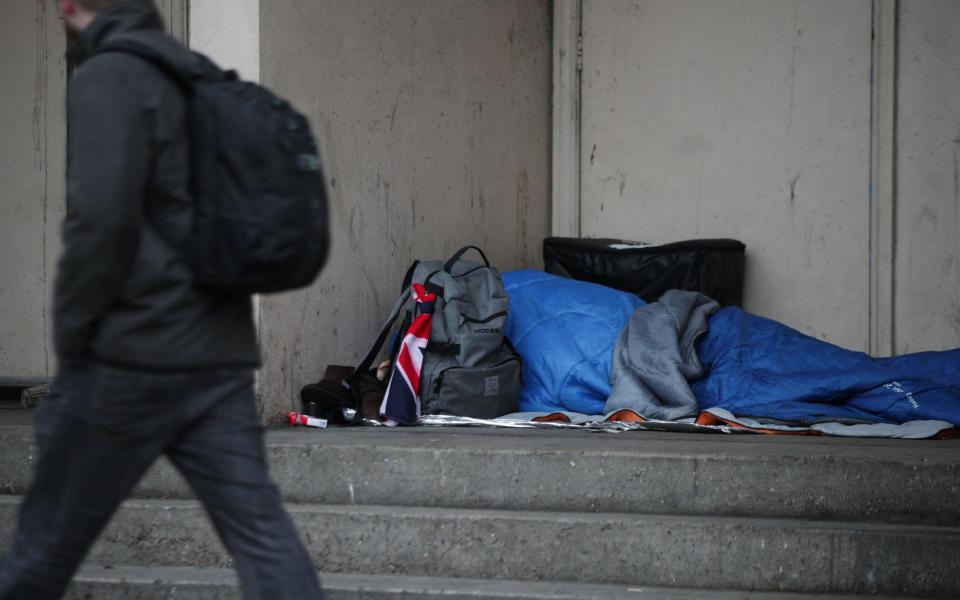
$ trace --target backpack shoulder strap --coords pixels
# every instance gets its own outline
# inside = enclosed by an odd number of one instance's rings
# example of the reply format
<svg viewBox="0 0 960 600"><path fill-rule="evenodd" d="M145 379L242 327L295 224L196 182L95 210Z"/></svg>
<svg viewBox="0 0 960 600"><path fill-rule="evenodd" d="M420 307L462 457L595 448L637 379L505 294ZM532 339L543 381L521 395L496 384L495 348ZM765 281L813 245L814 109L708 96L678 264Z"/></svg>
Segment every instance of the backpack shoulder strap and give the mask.
<svg viewBox="0 0 960 600"><path fill-rule="evenodd" d="M369 370L380 351L392 327L403 307L410 297L410 293L409 288L400 295L376 340L362 361L354 371L354 376ZM350 379L354 379L352 375Z"/></svg>
<svg viewBox="0 0 960 600"><path fill-rule="evenodd" d="M165 75L172 81L189 97L195 93L195 84L189 73L185 72L161 52L147 44L128 38L121 38L108 42L96 50L95 55L110 53L121 53L131 55L151 64Z"/></svg>
<svg viewBox="0 0 960 600"><path fill-rule="evenodd" d="M415 271L420 262L419 260L415 260L410 266L405 274L401 287L401 293L382 329L375 342L359 365L354 371L354 375L365 372L371 368L373 362L380 351L388 335L391 328L402 310L403 306L410 299L410 288Z"/></svg>

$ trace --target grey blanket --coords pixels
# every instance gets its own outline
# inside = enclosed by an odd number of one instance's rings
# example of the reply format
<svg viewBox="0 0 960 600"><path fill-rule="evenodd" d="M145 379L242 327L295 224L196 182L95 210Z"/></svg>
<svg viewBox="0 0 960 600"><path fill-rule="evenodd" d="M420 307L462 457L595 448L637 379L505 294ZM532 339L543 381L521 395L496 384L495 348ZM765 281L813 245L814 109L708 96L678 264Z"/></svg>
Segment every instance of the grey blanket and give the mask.
<svg viewBox="0 0 960 600"><path fill-rule="evenodd" d="M670 420L694 416L698 411L698 404L689 384L706 373L696 353L695 344L698 338L708 330L708 317L720 308L717 302L698 292L671 290L662 296L659 301L645 305L635 311L626 327L619 337L614 350L610 380L612 391L605 405L605 413L625 408L630 409L647 418Z"/></svg>

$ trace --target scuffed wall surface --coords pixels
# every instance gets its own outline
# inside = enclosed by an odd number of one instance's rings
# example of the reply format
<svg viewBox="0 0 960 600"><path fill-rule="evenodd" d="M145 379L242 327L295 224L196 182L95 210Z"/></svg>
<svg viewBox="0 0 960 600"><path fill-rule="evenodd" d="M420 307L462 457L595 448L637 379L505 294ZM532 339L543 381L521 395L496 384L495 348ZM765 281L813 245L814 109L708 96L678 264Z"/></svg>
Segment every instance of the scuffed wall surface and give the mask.
<svg viewBox="0 0 960 600"><path fill-rule="evenodd" d="M50 300L60 245L60 226L65 208L66 121L65 100L67 83L64 24L58 13L56 0L15 0L6 4L4 17L0 22L0 71L3 75L4 88L0 98L0 212L0 373L0 379L9 381L41 379L53 375L55 363L50 342ZM184 39L187 29L187 0L158 0L158 6L175 35Z"/></svg>
<svg viewBox="0 0 960 600"><path fill-rule="evenodd" d="M49 289L59 248L59 224L63 216L65 153L65 38L54 0L12 0L4 4L4 17L0 22L0 71L3 75L3 91L0 95L0 253L0 379L33 379L49 376L53 368L49 342Z"/></svg>
<svg viewBox="0 0 960 600"><path fill-rule="evenodd" d="M899 35L897 134L897 173L895 334L897 353L960 347L960 4L954 0L900 0Z"/></svg>
<svg viewBox="0 0 960 600"><path fill-rule="evenodd" d="M259 48L259 24L260 0L195 0L189 5L190 23L190 44L192 48L207 55L223 67L236 70L242 78L258 82L260 73Z"/></svg>
<svg viewBox="0 0 960 600"><path fill-rule="evenodd" d="M871 3L867 0L741 0L721 2L710 0L599 0L583 4L583 32L581 232L590 237L615 237L652 242L718 237L736 238L747 244L744 308L786 323L810 335L855 349L867 350L869 337L869 236Z"/></svg>
<svg viewBox="0 0 960 600"><path fill-rule="evenodd" d="M261 335L265 358L261 387L264 415L270 420L296 405L299 387L319 378L326 363L354 364L372 341L395 298L404 271L414 258L443 258L464 244L483 246L494 265L504 270L540 264L540 243L548 228L551 47L549 1L494 0L338 1L290 0L261 11L261 77L264 84L287 97L310 117L318 138L331 191L333 255L320 280L308 290L261 299Z"/></svg>

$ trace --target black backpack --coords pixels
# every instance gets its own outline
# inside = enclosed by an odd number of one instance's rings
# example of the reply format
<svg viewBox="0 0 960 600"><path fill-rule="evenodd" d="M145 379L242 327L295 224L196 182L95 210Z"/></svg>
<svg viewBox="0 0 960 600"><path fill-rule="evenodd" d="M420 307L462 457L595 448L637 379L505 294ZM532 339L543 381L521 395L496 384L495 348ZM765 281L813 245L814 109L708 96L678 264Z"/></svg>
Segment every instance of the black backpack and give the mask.
<svg viewBox="0 0 960 600"><path fill-rule="evenodd" d="M134 55L152 64L177 84L187 98L190 157L190 180L195 206L191 235L178 248L199 286L227 293L269 293L306 286L313 281L325 263L329 246L327 196L316 145L308 121L287 102L256 83L241 81L234 71L223 71L203 55L198 55L200 67L195 73L184 70L158 50L136 40L120 38L105 45L96 53L119 52Z"/></svg>

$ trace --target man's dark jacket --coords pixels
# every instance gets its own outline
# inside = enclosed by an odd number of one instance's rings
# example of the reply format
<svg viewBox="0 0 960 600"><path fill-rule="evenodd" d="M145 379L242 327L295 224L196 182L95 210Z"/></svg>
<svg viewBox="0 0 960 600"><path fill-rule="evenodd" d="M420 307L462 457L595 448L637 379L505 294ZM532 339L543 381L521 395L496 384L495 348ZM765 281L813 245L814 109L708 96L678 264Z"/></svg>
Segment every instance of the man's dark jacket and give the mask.
<svg viewBox="0 0 960 600"><path fill-rule="evenodd" d="M179 88L158 69L140 58L120 53L95 54L107 41L128 36L159 49L188 68L200 68L198 59L167 34L152 0L127 0L105 8L81 34L74 47L74 60L80 65L71 83L68 101L68 180L67 213L63 228L63 250L55 286L54 343L62 366L93 360L144 369L175 370L225 366L257 366L259 359L250 298L217 296L196 287L175 246L189 234L192 197L189 191L188 136L185 117L186 102Z"/></svg>

